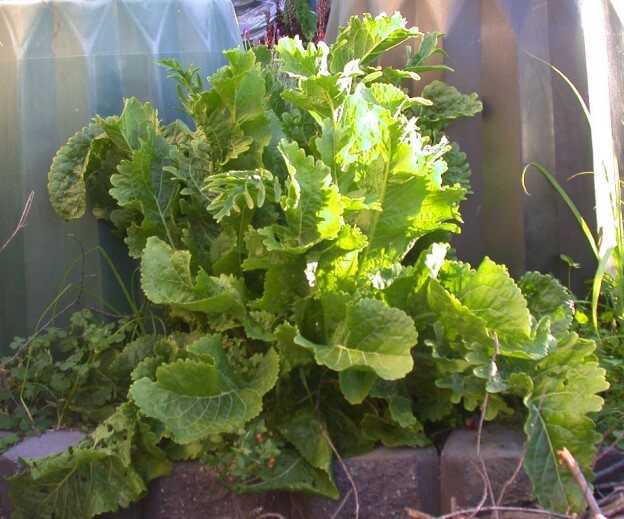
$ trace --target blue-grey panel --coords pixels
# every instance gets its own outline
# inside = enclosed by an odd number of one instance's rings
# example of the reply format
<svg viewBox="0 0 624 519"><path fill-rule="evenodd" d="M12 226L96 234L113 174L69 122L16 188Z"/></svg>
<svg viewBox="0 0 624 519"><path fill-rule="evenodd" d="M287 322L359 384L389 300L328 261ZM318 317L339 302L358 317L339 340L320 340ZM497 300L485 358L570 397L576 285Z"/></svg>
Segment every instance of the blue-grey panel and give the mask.
<svg viewBox="0 0 624 519"><path fill-rule="evenodd" d="M23 203L32 189L35 193L35 201L26 228L0 256L0 351L6 351L7 341L15 335L24 335L33 330L41 314L64 285L63 276L68 266L80 258L79 248L67 233L77 235L87 251L101 244L111 253L116 264L129 277L135 267L128 260L123 245L111 238L107 229L90 217L71 223L62 222L52 210L47 197L47 173L52 157L60 145L89 121L94 114L109 115L121 111L124 97L134 96L153 103L165 121L178 117L175 87L154 60L170 56L199 66L206 77L224 63L222 51L242 44L231 0L0 0L0 242L9 235L19 217ZM86 264L87 285L92 303L121 303L115 280L98 253L89 253ZM64 284L78 279L79 267Z"/></svg>

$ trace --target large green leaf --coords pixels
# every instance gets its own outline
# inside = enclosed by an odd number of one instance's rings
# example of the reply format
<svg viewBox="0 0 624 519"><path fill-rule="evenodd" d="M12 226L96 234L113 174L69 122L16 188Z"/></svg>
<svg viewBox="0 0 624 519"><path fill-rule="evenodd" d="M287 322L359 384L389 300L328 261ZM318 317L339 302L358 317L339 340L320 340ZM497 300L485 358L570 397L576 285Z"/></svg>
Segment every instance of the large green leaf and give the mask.
<svg viewBox="0 0 624 519"><path fill-rule="evenodd" d="M468 342L478 342L488 345L492 344L492 339L488 336L488 332L486 322L480 317L475 314L467 307L454 295L445 289L439 281L435 279L431 279L428 284L427 299L430 308L436 313L439 320L444 327L446 333L450 339L460 338Z"/></svg>
<svg viewBox="0 0 624 519"><path fill-rule="evenodd" d="M133 468L125 466L118 456L102 451L83 448L76 448L64 453L34 461L26 461L28 470L14 477L10 481L13 510L11 517L18 519L31 519L35 517L43 519L65 519L88 518L102 513L115 511L120 507L125 507L142 497L147 490L144 481Z"/></svg>
<svg viewBox="0 0 624 519"><path fill-rule="evenodd" d="M328 48L324 42L319 42L319 44L309 43L305 48L300 38L297 35L293 38L281 38L274 49L278 53L281 66L281 71L295 77L304 78L317 75L327 71L327 62Z"/></svg>
<svg viewBox="0 0 624 519"><path fill-rule="evenodd" d="M117 201L119 206L138 211L145 217L139 228L147 232L129 232L127 239L133 241L131 251L135 251L132 257L139 257L142 248L145 244L148 236L156 235L172 245L176 244L178 231L176 224L178 185L164 169L170 162L169 158L172 148L160 134L150 128L130 160L123 160L118 167L118 173L111 176L110 180L113 186L109 192Z"/></svg>
<svg viewBox="0 0 624 519"><path fill-rule="evenodd" d="M183 444L204 438L209 435L235 432L260 413L262 406L262 398L275 384L279 370L279 357L273 349L268 352L259 365L253 379L246 381L236 374L225 358L222 347L208 337L197 342L194 348L202 350L202 360L179 360L173 363L160 366L157 371L155 382L147 378L140 379L131 386L130 393L134 401L144 414L161 421L172 434L176 442Z"/></svg>
<svg viewBox="0 0 624 519"><path fill-rule="evenodd" d="M432 81L423 89L422 96L433 103L429 106L423 106L415 110L419 117L419 122L428 128L433 126L437 128L441 128L453 121L457 119L473 116L482 111L483 105L475 92L469 95L462 94L454 87L440 81Z"/></svg>
<svg viewBox="0 0 624 519"><path fill-rule="evenodd" d="M165 304L177 308L211 314L223 313L232 315L241 316L243 312L241 289L238 281L230 276L222 275L218 278L209 276L201 268L195 279L190 270L191 259L189 251L175 251L168 245L157 237L150 237L147 241L145 251L141 260L141 284L146 296L153 302L157 304Z"/></svg>
<svg viewBox="0 0 624 519"><path fill-rule="evenodd" d="M295 300L308 294L310 289L305 275L306 261L305 256L290 254L278 249L269 250L265 242L266 236L255 230L250 230L245 238L248 253L248 257L242 262L243 271L265 270L262 296L251 303L255 308L280 314L289 312Z"/></svg>
<svg viewBox="0 0 624 519"><path fill-rule="evenodd" d="M68 140L66 144L59 149L54 158L48 176L48 193L53 207L60 216L66 219L80 218L84 214L86 206L86 194L85 175L88 155L93 139L103 132L99 125L92 123L81 130Z"/></svg>
<svg viewBox="0 0 624 519"><path fill-rule="evenodd" d="M336 118L336 112L345 98L346 93L339 83L339 78L335 75L324 75L320 76L314 76L301 80L298 88L285 90L282 94L283 99L305 110L319 123L327 118L332 119Z"/></svg>
<svg viewBox="0 0 624 519"><path fill-rule="evenodd" d="M252 169L261 166L262 152L271 141L275 132L280 133L274 126L274 118L266 104L266 84L253 50L245 51L238 49L232 49L224 52L228 63L209 78L212 89L197 96L191 104L193 117L198 129L196 136L204 139L210 146L216 165L224 165L239 160L238 169Z"/></svg>
<svg viewBox="0 0 624 519"><path fill-rule="evenodd" d="M370 414L364 416L361 425L362 429L365 435L372 440L379 441L386 447L402 447L409 446L419 448L430 444L429 440L426 436L420 423L404 427L389 419Z"/></svg>
<svg viewBox="0 0 624 519"><path fill-rule="evenodd" d="M242 486L242 490L253 492L287 491L292 492L302 492L335 499L339 498L339 493L331 477L326 471L312 466L294 449L283 449L280 453L270 476L259 482Z"/></svg>
<svg viewBox="0 0 624 519"><path fill-rule="evenodd" d="M366 203L351 223L358 225L368 240L368 247L364 249L360 263L360 273L389 267L403 258L418 239L434 231L458 231L459 204L466 192L459 186L443 187L440 182L446 166L441 157L446 150L445 145L427 146L418 135L412 122L408 123L392 112L406 100L392 85L379 85L373 90L359 84L354 93L349 95L344 104L342 115L335 129L323 128L324 134L318 144L328 155L333 148L335 155L337 180L342 193L357 193Z"/></svg>
<svg viewBox="0 0 624 519"><path fill-rule="evenodd" d="M558 338L564 337L573 319L574 311L574 300L572 294L557 281L554 277L536 272L528 272L519 280L518 285L527 300L529 310L536 319L547 318L551 321L551 333Z"/></svg>
<svg viewBox="0 0 624 519"><path fill-rule="evenodd" d="M489 330L503 337L523 339L528 339L531 332L531 318L526 301L518 287L510 277L505 267L497 264L488 258L485 258L477 270L476 275L472 276L470 280L458 296L464 306L470 309L472 313L484 320Z"/></svg>
<svg viewBox="0 0 624 519"><path fill-rule="evenodd" d="M357 59L364 65L372 64L379 58L381 54L411 39L422 35L416 28L406 29L406 20L397 12L392 17L383 14L374 18L369 14L364 14L362 18L352 17L346 27L339 35L331 48L330 56L330 71L335 72L342 71L350 61Z"/></svg>
<svg viewBox="0 0 624 519"><path fill-rule="evenodd" d="M580 339L574 333L559 341L557 348L538 364L533 376L534 390L524 399L529 412L525 427L527 437L525 469L532 482L534 493L543 507L564 513L585 511L586 504L581 491L569 471L558 463L557 451L565 447L570 451L583 471L589 476L596 451L596 445L602 437L595 431L595 424L588 414L600 411L603 401L597 394L608 388L604 369L600 368L593 353L595 347L594 342Z"/></svg>
<svg viewBox="0 0 624 519"><path fill-rule="evenodd" d="M368 368L384 379L391 380L402 378L411 371L413 364L410 350L416 344L417 336L413 321L402 311L389 307L381 301L370 299L363 299L347 306L344 317L329 334L327 344L317 344L300 335L295 338L296 343L314 352L315 358L318 363L326 366L335 371L342 371L355 367Z"/></svg>
<svg viewBox="0 0 624 519"><path fill-rule="evenodd" d="M332 184L329 169L320 161L315 161L313 157L309 156L295 143L287 144L283 141L279 146L288 168L289 177L286 183L286 192L282 197L280 202L285 215L286 225L277 225L260 231L266 235L265 243L269 250L281 250L292 253L301 253L324 239L335 239L344 223L342 218L343 206L336 186Z"/></svg>
<svg viewBox="0 0 624 519"><path fill-rule="evenodd" d="M326 472L331 478L333 453L331 447L328 434L324 425L315 411L312 407L303 407L280 423L279 428L280 432L288 441L294 445L305 460L313 466Z"/></svg>
<svg viewBox="0 0 624 519"><path fill-rule="evenodd" d="M150 103L142 103L134 98L124 100L124 108L120 117L114 116L104 119L100 118L96 118L97 122L102 128L109 139L113 142L115 146L127 153L130 153L139 149L149 133L155 131L159 126L158 115L156 111Z"/></svg>

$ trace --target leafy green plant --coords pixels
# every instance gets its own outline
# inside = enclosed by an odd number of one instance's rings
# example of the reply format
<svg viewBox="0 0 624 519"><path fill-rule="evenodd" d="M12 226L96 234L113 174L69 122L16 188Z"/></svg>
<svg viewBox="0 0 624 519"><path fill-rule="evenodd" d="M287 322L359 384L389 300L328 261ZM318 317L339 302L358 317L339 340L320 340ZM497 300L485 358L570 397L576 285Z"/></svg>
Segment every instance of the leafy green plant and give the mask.
<svg viewBox="0 0 624 519"><path fill-rule="evenodd" d="M407 28L400 15L352 18L330 49L323 43L304 47L298 38L280 40L275 61L265 48L226 51L227 65L209 78L211 89L205 91L196 69L167 61L194 129L177 122L163 127L151 105L128 99L122 115L96 120L60 149L49 174L50 197L57 212L66 219L83 215L89 198L96 216L110 221L140 264L142 290L169 321L169 335L144 335L124 346L110 368L129 385L128 399L76 450L34 462L11 482L19 518L36 509L41 517L94 516L141 497L149 481L168 472L175 459L201 458L215 466L238 491L292 490L337 497L331 466L335 452L345 457L366 452L377 444L422 446L430 443L424 426L443 426L481 406L489 419L514 412L525 421L529 447L526 467L541 501L557 509L582 510L580 491L554 461L557 449L566 446L587 470L598 438L586 413L600 409L605 376L592 353L594 345L569 331L572 311L570 295L552 278L531 273L516 284L504 268L487 259L477 268L447 258L448 244L432 243L460 230L459 205L467 192L465 175L449 179L446 158L453 150L441 132L446 123L480 110L477 99L436 83L414 99L398 86L427 68L438 37ZM404 71L376 66L383 52L417 39L421 46ZM91 498L77 503L71 493L90 483ZM112 475L109 489L101 485L104 472Z"/></svg>
<svg viewBox="0 0 624 519"><path fill-rule="evenodd" d="M599 428L607 434L610 440L621 446L624 435L624 416L620 409L620 403L624 393L624 345L622 341L624 329L624 264L622 260L624 248L624 221L622 212L621 187L620 180L600 203L607 204L613 219L615 244L606 248L602 244L600 234L592 231L589 225L565 190L552 173L540 164L530 163L525 168L522 175L523 185L528 171L533 168L547 180L572 213L595 258L597 266L594 276L590 283L589 302L582 302L576 314L575 325L578 332L594 338L599 344L598 355L601 365L605 368L610 387L603 410L596 418ZM537 60L549 67L565 82L578 101L585 120L593 131L590 111L581 94L571 80L560 70L545 61L533 56ZM578 264L563 254L561 259L571 268L578 268ZM595 174L608 176L606 170L591 173Z"/></svg>
<svg viewBox="0 0 624 519"><path fill-rule="evenodd" d="M50 327L31 341L28 350L11 362L7 362L11 357L2 359L7 365L3 374L3 383L0 387L0 429L18 431L23 434L33 434L52 427L58 428L68 424L79 423L86 426L95 425L111 414L115 407L125 400L127 388L117 382L110 368L113 360L123 345L137 331L137 327L126 320L104 323L97 321L90 310L83 310L73 314L68 328ZM13 351L21 349L27 340L18 338L10 345Z"/></svg>

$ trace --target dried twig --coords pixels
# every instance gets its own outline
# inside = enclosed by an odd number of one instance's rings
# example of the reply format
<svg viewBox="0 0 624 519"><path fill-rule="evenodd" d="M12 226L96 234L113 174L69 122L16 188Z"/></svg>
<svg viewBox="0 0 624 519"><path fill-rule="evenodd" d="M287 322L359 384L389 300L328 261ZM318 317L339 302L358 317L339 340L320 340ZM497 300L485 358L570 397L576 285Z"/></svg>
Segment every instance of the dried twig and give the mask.
<svg viewBox="0 0 624 519"><path fill-rule="evenodd" d="M330 519L336 519L343 508L352 494L353 494L353 489L349 489L349 490L344 497L341 502L332 515Z"/></svg>
<svg viewBox="0 0 624 519"><path fill-rule="evenodd" d="M483 428L488 406L490 393L486 391L481 409L481 413L478 425L477 434L477 438L476 453L481 465L479 472L484 482L485 487L483 496L476 510L482 509L488 494L493 506L497 505L490 479L489 478L486 465L483 457L481 453L481 443ZM496 360L500 350L498 336L494 333L494 342L495 348L490 363L490 370L488 378L488 382L492 381L496 373ZM497 511L493 511L494 519L498 519L498 515ZM476 512L470 517L476 517Z"/></svg>
<svg viewBox="0 0 624 519"><path fill-rule="evenodd" d="M620 514L624 513L624 494L618 492L618 494L607 496L610 498L609 501L602 505L602 509L604 514L609 517L614 517Z"/></svg>
<svg viewBox="0 0 624 519"><path fill-rule="evenodd" d="M467 514L475 513L479 515L483 513L498 512L528 513L542 516L546 516L557 519L578 519L574 516L557 513L545 510L518 507L502 506L487 506L480 509L472 508L474 509L460 510L447 514L438 517L438 519L452 519L460 517Z"/></svg>
<svg viewBox="0 0 624 519"><path fill-rule="evenodd" d="M596 472L595 477L597 479L601 479L611 475L617 474L621 472L624 467L624 459L617 462L602 470Z"/></svg>
<svg viewBox="0 0 624 519"><path fill-rule="evenodd" d="M580 469L576 460L568 450L566 447L556 452L560 463L564 464L570 472L581 490L584 498L587 503L592 514L592 519L606 519L594 497L591 489Z"/></svg>
<svg viewBox="0 0 624 519"><path fill-rule="evenodd" d="M514 471L508 480L506 481L501 489L496 505L499 506L501 505L506 494L509 488L517 478L520 472L523 468L526 455L526 449L524 449L521 456L519 461Z"/></svg>
<svg viewBox="0 0 624 519"><path fill-rule="evenodd" d="M359 499L357 487L347 467L339 453L335 447L328 434L323 429L323 434L331 448L347 478L349 481L352 488L355 504L355 519L359 519ZM349 493L345 498L345 503L348 496L349 498Z"/></svg>
<svg viewBox="0 0 624 519"><path fill-rule="evenodd" d="M408 515L409 519L435 519L434 517L426 513L415 510L413 509L407 508L405 509Z"/></svg>
<svg viewBox="0 0 624 519"><path fill-rule="evenodd" d="M25 205L19 220L15 228L12 233L0 248L0 253L4 250L15 237L19 231L27 226L27 219L31 209L34 197L34 191L31 191L25 203Z"/></svg>
<svg viewBox="0 0 624 519"><path fill-rule="evenodd" d="M3 368L13 363L24 351L28 349L35 338L46 329L59 317L76 305L80 303L84 291L85 269L85 251L82 243L74 234L68 234L69 237L75 239L79 246L81 251L81 269L78 288L78 294L58 312L53 315L47 322L37 328L33 334L20 346L12 356L1 363L0 368Z"/></svg>

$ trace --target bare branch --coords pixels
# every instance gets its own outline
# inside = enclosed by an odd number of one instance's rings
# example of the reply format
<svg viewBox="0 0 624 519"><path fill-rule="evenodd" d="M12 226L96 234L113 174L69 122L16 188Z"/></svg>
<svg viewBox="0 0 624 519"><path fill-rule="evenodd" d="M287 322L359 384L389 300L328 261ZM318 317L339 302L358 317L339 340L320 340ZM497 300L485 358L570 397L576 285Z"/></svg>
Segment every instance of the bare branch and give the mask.
<svg viewBox="0 0 624 519"><path fill-rule="evenodd" d="M31 191L25 203L25 205L19 220L15 228L12 233L0 248L0 253L4 250L20 231L27 226L27 219L31 209L34 197L34 191Z"/></svg>

